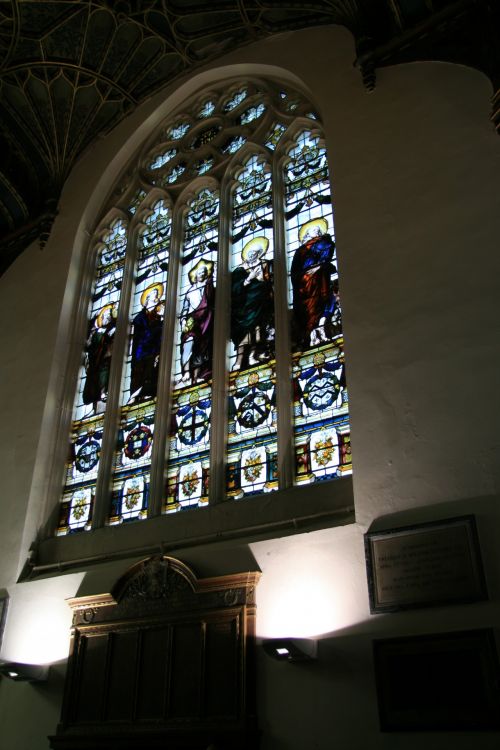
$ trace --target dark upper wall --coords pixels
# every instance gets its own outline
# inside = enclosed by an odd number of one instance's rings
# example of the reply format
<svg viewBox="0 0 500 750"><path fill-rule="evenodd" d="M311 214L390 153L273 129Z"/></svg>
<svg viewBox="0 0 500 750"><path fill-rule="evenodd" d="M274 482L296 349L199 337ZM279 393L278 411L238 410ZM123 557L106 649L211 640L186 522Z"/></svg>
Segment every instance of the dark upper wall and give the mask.
<svg viewBox="0 0 500 750"><path fill-rule="evenodd" d="M496 88L500 85L499 30L498 8L485 0L415 0L410 3L375 0L300 3L275 0L270 3L231 0L157 3L147 0L112 2L78 0L34 3L28 0L3 3L0 9L0 248L0 274L37 237L42 247L47 241L58 206L61 191L75 163L94 141L105 134L140 104L166 84L237 47L290 30L335 23L350 30L356 43L353 55L367 89L374 88L377 68L404 61L437 59L454 61L478 67L489 75Z"/></svg>

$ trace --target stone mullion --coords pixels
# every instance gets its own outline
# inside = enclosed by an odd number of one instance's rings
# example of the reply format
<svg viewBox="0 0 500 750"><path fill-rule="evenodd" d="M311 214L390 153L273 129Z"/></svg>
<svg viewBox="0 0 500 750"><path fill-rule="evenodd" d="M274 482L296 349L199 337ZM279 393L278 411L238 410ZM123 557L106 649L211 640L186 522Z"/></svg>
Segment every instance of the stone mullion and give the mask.
<svg viewBox="0 0 500 750"><path fill-rule="evenodd" d="M230 278L228 266L232 212L230 188L227 184L225 189L221 190L219 212L219 241L216 295L213 364L210 469L210 481L209 504L216 504L226 500L227 431L228 410L227 406L228 394L227 369L227 345L229 337L230 305Z"/></svg>
<svg viewBox="0 0 500 750"><path fill-rule="evenodd" d="M288 308L288 279L286 253L286 240L284 206L285 185L284 176L284 158L275 158L273 163L272 185L273 189L274 239L275 246L274 251L275 266L274 283L275 311L276 348L276 392L279 488L282 489L293 485L295 457L293 440L292 417L293 398L292 379L291 342Z"/></svg>

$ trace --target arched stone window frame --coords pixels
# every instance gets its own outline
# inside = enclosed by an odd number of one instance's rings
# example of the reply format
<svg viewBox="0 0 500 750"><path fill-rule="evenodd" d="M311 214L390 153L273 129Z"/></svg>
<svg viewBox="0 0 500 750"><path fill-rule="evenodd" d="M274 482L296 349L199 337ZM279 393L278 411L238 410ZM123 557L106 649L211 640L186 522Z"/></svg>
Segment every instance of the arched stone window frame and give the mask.
<svg viewBox="0 0 500 750"><path fill-rule="evenodd" d="M222 540L228 538L274 536L352 522L354 518L351 478L301 487L293 486L292 473L290 422L283 409L279 409L280 441L288 446L280 455L288 455L279 468L282 490L242 503L229 503L219 490L223 480L223 467L216 467L213 494L209 508L199 513L181 514L177 517L161 515L158 507L160 500L158 492L150 514L157 521L146 529L131 523L117 533L106 526L106 502L97 506L93 525L94 533L77 535L70 538L52 538L60 495L61 469L66 449L82 341L87 323L87 303L92 283L95 239L104 226L124 214L115 208L110 209L100 221L96 220L122 176L134 170L134 164L151 149L151 136L170 113L181 116L180 103L189 101L191 108L197 91L201 102L225 80L233 82L269 78L302 92L306 98L312 99L303 83L287 71L268 65L234 65L195 75L167 98L124 143L100 182L99 195L108 194L107 201L92 200L82 218L75 244L72 271L63 309L71 309L71 332L62 402L51 450L51 468L44 498L43 512L38 515L46 520L39 525L34 563L41 569L57 566L71 567L91 558L109 558L129 552L154 550L160 545L162 549L177 549L182 545ZM172 219L172 256L178 254L181 235L182 211L195 190L203 185L213 184L210 175L193 179L178 198ZM234 170L252 153L265 153L263 147L246 144L228 162L220 188L221 196L226 202L234 183ZM298 121L280 148L280 158L275 160L276 195L292 138L306 123ZM288 378L289 332L284 326L276 356L281 380ZM219 361L215 361L214 377L220 377L227 335L220 324L214 349L220 353ZM163 362L172 354L174 320L164 326ZM114 357L109 390L118 393L117 383L122 365L121 357ZM220 293L217 300L218 318L222 321L221 310L227 309L229 302L227 282L218 286L227 293ZM122 307L121 335L116 344L117 350L123 350L128 321ZM225 440L223 424L211 440L216 453ZM163 366L158 392L166 397L169 374ZM166 193L156 188L150 191L147 210ZM129 243L135 237L140 217L138 213L130 223ZM282 227L277 225L276 248L283 248ZM168 420L164 420L155 444L157 454L163 444L161 432ZM226 237L229 218L225 215L221 224L221 238ZM106 552L90 554L101 545L96 536L103 540ZM92 234L84 228L84 224L97 226ZM219 255L227 265L227 249ZM162 468L161 463L153 459L158 474ZM308 129L315 130L314 121L307 121ZM111 459L109 450L103 459L109 464ZM69 327L67 321L59 328L65 328L67 336ZM218 271L227 277L227 266ZM132 273L127 273L128 285L132 280ZM214 403L214 410L226 408ZM288 348L286 356L279 354ZM82 242L82 231L87 235Z"/></svg>

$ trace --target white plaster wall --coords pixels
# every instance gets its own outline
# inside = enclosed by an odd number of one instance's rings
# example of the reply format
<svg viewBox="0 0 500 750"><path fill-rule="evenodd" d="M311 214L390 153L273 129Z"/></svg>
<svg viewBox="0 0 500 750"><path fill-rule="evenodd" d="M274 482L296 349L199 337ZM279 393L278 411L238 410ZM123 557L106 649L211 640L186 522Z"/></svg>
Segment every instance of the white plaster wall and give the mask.
<svg viewBox="0 0 500 750"><path fill-rule="evenodd" d="M500 231L498 187L500 142L488 119L490 88L487 79L471 69L437 63L407 65L379 71L376 92L367 95L353 66L354 52L349 33L336 27L282 35L225 57L218 65L238 65L241 73L256 72L258 66L274 66L300 78L317 102L325 124L333 177L351 403L355 501L358 524L276 540L179 552L202 576L242 567L251 553L263 572L258 591L258 636L320 634L319 662L300 667L272 662L259 651L259 711L264 750L399 748L497 748L498 734L380 734L371 655L371 638L499 625L498 535L500 530L498 438L498 238ZM44 493L50 465L51 440L62 395L75 290L85 244L85 229L91 229L105 198L131 152L172 106L169 90L144 105L82 159L68 181L52 236L43 254L33 245L0 280L1 413L3 417L0 454L2 523L0 527L0 587L8 588L12 598L2 657L23 658L18 639L42 622L46 609L59 615L51 626L61 647L60 662L46 687L0 681L0 723L6 748L42 750L58 719L68 627L62 604L64 597L107 589L128 563L101 567L82 578L76 574L28 584L14 583L45 510ZM369 615L362 535L378 517L390 514L387 527L463 514L476 513L490 594L490 602L378 616ZM178 101L199 85L194 81L176 95Z"/></svg>

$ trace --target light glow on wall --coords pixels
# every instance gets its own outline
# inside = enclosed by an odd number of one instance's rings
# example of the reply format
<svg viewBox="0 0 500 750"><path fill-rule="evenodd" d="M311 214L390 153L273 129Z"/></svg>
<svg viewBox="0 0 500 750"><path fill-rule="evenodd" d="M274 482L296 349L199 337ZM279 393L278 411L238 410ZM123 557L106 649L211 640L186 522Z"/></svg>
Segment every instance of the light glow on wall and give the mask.
<svg viewBox="0 0 500 750"><path fill-rule="evenodd" d="M37 665L48 664L67 658L68 654L72 613L65 599L76 595L85 573L81 573L42 581L19 584L10 590L10 599L5 632L3 640L1 658L6 661Z"/></svg>
<svg viewBox="0 0 500 750"><path fill-rule="evenodd" d="M329 581L321 580L312 580L306 572L301 575L293 574L272 591L272 601L268 600L267 585L260 590L260 582L257 596L258 612L257 624L259 637L310 637L333 631L338 627L335 602Z"/></svg>
<svg viewBox="0 0 500 750"><path fill-rule="evenodd" d="M364 576L363 543L355 544L356 532L348 527L344 527L270 541L257 542L249 546L263 574L257 588L257 636L261 638L284 638L288 637L307 638L330 634L365 620L367 616L367 606L360 597L357 588L360 576Z"/></svg>

